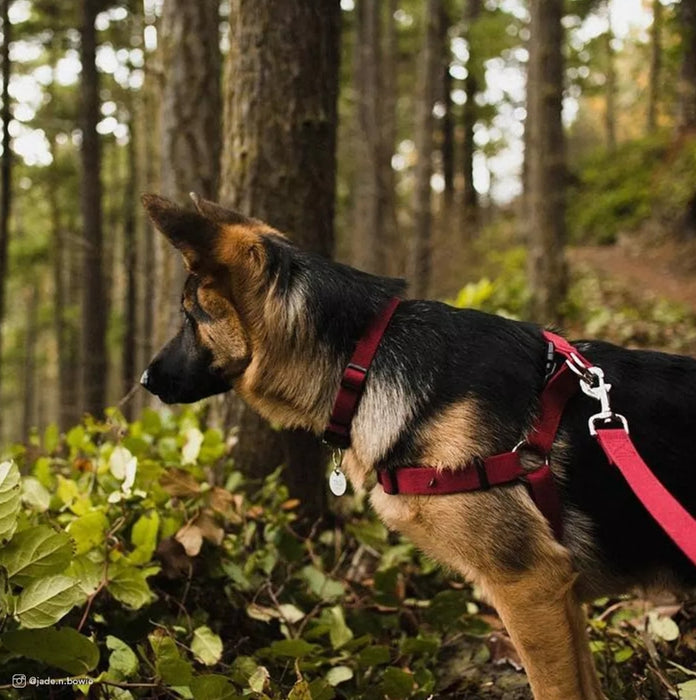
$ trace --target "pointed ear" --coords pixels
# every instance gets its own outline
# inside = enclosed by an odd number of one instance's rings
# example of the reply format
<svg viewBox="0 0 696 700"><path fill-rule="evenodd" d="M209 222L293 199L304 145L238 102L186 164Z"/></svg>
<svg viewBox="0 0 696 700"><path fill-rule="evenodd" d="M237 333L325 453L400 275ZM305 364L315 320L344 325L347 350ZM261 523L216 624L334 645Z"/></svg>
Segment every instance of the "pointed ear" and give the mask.
<svg viewBox="0 0 696 700"><path fill-rule="evenodd" d="M248 225L254 223L258 223L254 219L247 217L238 212L224 208L218 204L201 197L192 191L189 195L193 202L197 211L203 216L218 224L243 225Z"/></svg>
<svg viewBox="0 0 696 700"><path fill-rule="evenodd" d="M215 245L219 234L219 226L208 218L196 212L183 209L173 202L159 195L147 193L141 196L142 203L149 217L157 229L182 253L187 267L191 272L195 272L207 263L213 261Z"/></svg>

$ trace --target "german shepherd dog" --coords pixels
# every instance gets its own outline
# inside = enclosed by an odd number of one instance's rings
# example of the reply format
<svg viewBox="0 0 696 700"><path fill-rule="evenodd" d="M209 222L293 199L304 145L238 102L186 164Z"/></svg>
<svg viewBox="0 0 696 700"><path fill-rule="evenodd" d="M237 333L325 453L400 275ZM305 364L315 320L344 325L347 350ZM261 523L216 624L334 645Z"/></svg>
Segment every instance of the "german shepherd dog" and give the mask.
<svg viewBox="0 0 696 700"><path fill-rule="evenodd" d="M455 471L477 459L509 450L523 438L534 420L545 379L546 344L539 326L431 301L405 300L399 305L378 347L352 427L352 443L343 464L353 486L371 488L371 503L385 525L410 537L425 553L479 585L499 613L523 661L535 697L539 700L593 700L603 697L587 640L583 601L639 586L689 590L696 586L696 570L655 523L586 430L596 402L580 393L568 402L549 460L563 506L563 538L559 543L522 483L451 495L388 495L375 480L376 471L416 464ZM344 369L359 338L388 299L405 291L402 281L373 276L301 250L274 228L194 196L195 213L156 195L144 195L143 203L153 223L182 254L190 274L183 292L183 327L152 361L141 379L146 388L167 403L191 402L232 389L260 415L286 428L300 427L323 434ZM585 357L602 368L613 385L614 408L627 416L637 448L661 482L692 513L696 513L696 360L661 353L623 349L607 343L591 341L576 344Z"/></svg>

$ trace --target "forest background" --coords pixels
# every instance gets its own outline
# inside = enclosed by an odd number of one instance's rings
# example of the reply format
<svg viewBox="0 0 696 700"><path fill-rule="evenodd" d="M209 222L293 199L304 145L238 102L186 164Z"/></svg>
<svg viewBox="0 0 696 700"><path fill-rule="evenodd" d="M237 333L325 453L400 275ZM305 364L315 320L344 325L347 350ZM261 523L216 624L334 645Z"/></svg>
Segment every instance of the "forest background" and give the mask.
<svg viewBox="0 0 696 700"><path fill-rule="evenodd" d="M190 190L268 221L301 244L366 270L408 278L412 294L559 326L567 333L692 354L696 351L696 0L347 0L117 1L3 0L0 255L0 441L9 460L0 464L0 590L2 683L18 672L47 676L88 674L97 683L78 691L97 697L216 697L327 698L528 697L524 679L500 622L469 587L438 570L373 520L360 494L329 504L323 475L328 456L310 435L275 431L232 399L215 399L185 411L167 410L138 387L139 374L178 323L182 264L150 226L139 204L139 192L155 191L186 205ZM597 601L591 623L594 651L612 698L696 698L696 611L673 602L626 599Z"/></svg>

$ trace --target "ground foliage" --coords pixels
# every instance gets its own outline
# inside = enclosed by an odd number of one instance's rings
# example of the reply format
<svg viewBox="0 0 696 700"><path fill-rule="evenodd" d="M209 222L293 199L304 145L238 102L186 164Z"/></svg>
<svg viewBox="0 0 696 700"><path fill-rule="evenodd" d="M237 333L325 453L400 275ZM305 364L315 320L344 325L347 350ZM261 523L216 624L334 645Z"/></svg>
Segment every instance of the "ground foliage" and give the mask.
<svg viewBox="0 0 696 700"><path fill-rule="evenodd" d="M475 599L475 591L426 560L408 542L388 533L364 508L362 496L342 500L334 526L315 526L309 536L298 535L295 501L289 499L277 471L262 483L245 482L229 458L229 446L217 430L205 428L196 412L160 413L148 409L131 425L114 411L104 423L87 420L62 436L52 427L0 466L0 536L6 544L0 551L2 624L0 659L5 680L19 673L40 678L82 676L95 680L74 689L52 687L53 697L142 697L310 699L529 697L516 655L493 611ZM593 643L602 672L619 697L667 698L666 686L688 698L696 678L687 668L696 662L695 610L622 601L599 601L592 622ZM46 687L12 691L6 684L8 697L47 697Z"/></svg>

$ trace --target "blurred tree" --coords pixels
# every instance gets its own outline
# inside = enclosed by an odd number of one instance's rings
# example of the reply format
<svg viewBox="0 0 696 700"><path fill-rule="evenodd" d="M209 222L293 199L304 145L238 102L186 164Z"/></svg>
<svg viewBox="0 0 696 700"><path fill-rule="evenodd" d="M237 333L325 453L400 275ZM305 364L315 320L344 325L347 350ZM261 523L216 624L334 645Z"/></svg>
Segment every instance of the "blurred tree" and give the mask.
<svg viewBox="0 0 696 700"><path fill-rule="evenodd" d="M181 205L192 207L187 193L193 191L207 198L215 199L218 191L221 143L221 56L219 46L219 0L168 0L164 3L159 33L162 67L162 95L160 107L161 148L160 153L160 189L163 195L172 198ZM165 243L157 287L163 289L167 298L156 302L157 316L163 320L160 336L161 343L178 328L180 322L179 301L186 273L179 255Z"/></svg>
<svg viewBox="0 0 696 700"><path fill-rule="evenodd" d="M12 117L10 102L9 85L11 69L10 57L11 29L11 24L9 20L9 10L10 0L2 0L2 30L3 34L2 53L2 160L0 164L1 175L0 192L0 399L2 395L3 364L2 360L3 346L3 328L5 316L5 295L8 265L7 260L9 244L9 232L11 197L11 184L12 156L10 136L10 122ZM2 435L2 422L0 417L0 435Z"/></svg>
<svg viewBox="0 0 696 700"><path fill-rule="evenodd" d="M415 172L413 216L414 226L411 279L411 288L415 297L427 296L430 288L431 276L432 196L431 178L433 173L432 161L434 124L433 111L438 92L442 51L441 44L442 34L439 28L442 17L442 0L427 0L423 42L421 57L421 90L417 114L416 141L417 162Z"/></svg>
<svg viewBox="0 0 696 700"><path fill-rule="evenodd" d="M563 0L530 0L530 32L527 86L527 110L525 159L527 174L525 201L529 255L528 260L531 297L530 312L532 319L542 323L556 322L560 320L567 287L567 278L564 254L565 232L565 201L566 179L564 136L561 115L563 89L562 20Z"/></svg>
<svg viewBox="0 0 696 700"><path fill-rule="evenodd" d="M690 131L696 129L696 0L681 0L678 8L682 39L682 62L680 88L679 128L683 131Z"/></svg>
<svg viewBox="0 0 696 700"><path fill-rule="evenodd" d="M478 194L474 186L473 177L473 165L475 149L474 130L478 114L476 99L481 78L480 74L483 63L482 57L477 57L476 52L479 47L472 40L473 35L472 26L480 15L482 7L482 0L466 0L464 18L468 40L467 74L465 80L465 91L466 99L462 113L463 146L462 161L463 186L462 201L462 227L465 238L470 239L472 231L476 226L478 219Z"/></svg>
<svg viewBox="0 0 696 700"><path fill-rule="evenodd" d="M230 48L226 70L221 199L240 211L258 217L289 233L299 245L328 257L334 246L333 224L336 166L335 162L340 14L339 0L300 0L290 3L280 0L233 0L230 15ZM301 431L275 432L250 409L241 408L239 440L235 454L236 465L246 473L257 477L272 470L283 460L287 467L285 477L292 495L301 499L304 516L311 520L324 515L326 504L326 485L323 478L324 453L315 437Z"/></svg>
<svg viewBox="0 0 696 700"><path fill-rule="evenodd" d="M354 229L352 260L357 267L373 273L385 273L387 257L396 237L394 178L391 163L395 143L395 64L396 41L393 15L396 3L392 0L385 4L375 0L357 0L355 9L357 23L353 73L357 105L356 114L355 155L357 163L354 173Z"/></svg>
<svg viewBox="0 0 696 700"><path fill-rule="evenodd" d="M81 204L84 245L83 268L82 360L83 368L82 378L85 410L95 415L100 415L106 405L107 373L108 366L106 340L108 306L104 281L103 257L101 147L97 126L100 118L99 75L96 64L97 33L94 22L103 5L102 0L81 0L80 58L82 67L81 78L81 159L82 163Z"/></svg>
<svg viewBox="0 0 696 700"><path fill-rule="evenodd" d="M613 44L614 38L614 34L612 26L612 21L611 8L609 0L605 0L603 7L603 13L606 19L607 29L603 36L606 61L605 104L605 122L607 145L609 152L615 152L616 148L616 77L614 48Z"/></svg>
<svg viewBox="0 0 696 700"><path fill-rule="evenodd" d="M658 102L661 77L662 55L662 37L663 9L661 0L652 0L652 11L653 19L650 32L650 68L648 94L647 123L647 130L649 134L655 132L658 122L659 106Z"/></svg>

